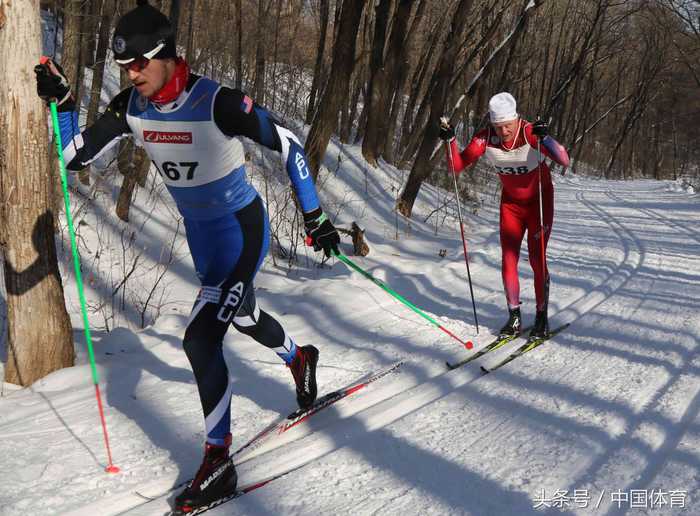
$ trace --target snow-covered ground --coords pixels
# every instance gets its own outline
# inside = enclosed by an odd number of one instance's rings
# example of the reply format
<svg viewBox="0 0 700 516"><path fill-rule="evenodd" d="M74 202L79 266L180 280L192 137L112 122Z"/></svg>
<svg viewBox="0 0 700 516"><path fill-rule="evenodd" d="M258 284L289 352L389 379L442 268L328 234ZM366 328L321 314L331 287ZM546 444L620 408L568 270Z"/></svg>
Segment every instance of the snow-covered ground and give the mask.
<svg viewBox="0 0 700 516"><path fill-rule="evenodd" d="M555 226L548 254L553 283L550 305L551 326L570 321L571 327L549 342L490 375L481 377L478 364L493 364L516 345L449 373L443 362L466 356L470 352L339 261L320 269L311 253L290 269L268 259L256 281L259 303L277 316L299 344L314 344L322 350L318 374L321 394L403 359L407 361L400 373L389 376L301 425L304 438L239 465L240 482L246 484L288 469L297 468L264 487L214 510L210 514L439 514L504 515L545 514L700 514L700 351L700 197L671 183L647 181L615 182L568 176L557 177ZM96 330L94 339L112 453L120 474L104 473L107 461L90 373L80 331L76 331L79 365L54 373L25 390L4 384L0 404L0 514L148 514L161 515L167 510L167 499L126 510L165 488L192 475L202 457L203 423L195 384L180 342L197 285L186 250L179 244L165 294L168 301L155 323L138 332L120 326L109 333ZM481 332L476 336L459 233L453 222L435 229L434 220L422 221L447 195L425 185L411 221L397 220L391 206L405 173L384 165L375 170L366 166L357 147L330 147L326 164L333 170L340 154L341 167L325 179L321 199L339 212L337 223L346 228L355 219L365 230L372 253L356 259L348 242L342 248L355 262L479 348L504 321L496 206L488 201L477 214L466 214L471 271ZM292 377L274 353L232 330L225 339L226 356L234 382L233 415L234 446L243 444L266 425L295 407ZM143 263L161 260L157 244L170 241L177 227L170 209L136 204L135 215L150 214L149 223L139 229L137 237L151 243ZM525 324L534 317L532 274L523 251L520 270ZM86 255L93 281L88 296L99 299L100 282L110 285L104 266L114 263ZM121 230L110 208L99 216L111 222L96 230L104 241ZM65 256L63 273L75 298L69 259ZM79 306L70 300L74 324L80 330Z"/></svg>

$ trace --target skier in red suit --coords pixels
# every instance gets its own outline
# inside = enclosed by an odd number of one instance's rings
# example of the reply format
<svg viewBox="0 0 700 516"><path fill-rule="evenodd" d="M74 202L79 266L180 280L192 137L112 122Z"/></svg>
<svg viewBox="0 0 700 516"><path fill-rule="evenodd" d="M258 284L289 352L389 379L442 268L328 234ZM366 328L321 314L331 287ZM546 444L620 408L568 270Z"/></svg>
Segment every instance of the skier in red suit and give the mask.
<svg viewBox="0 0 700 516"><path fill-rule="evenodd" d="M518 266L521 244L526 230L528 234L528 251L530 264L534 273L536 301L536 315L530 338L543 337L548 334L547 312L549 292L549 274L542 256L541 229L544 228L544 249L549 238L553 221L554 192L549 168L545 162L545 157L565 167L569 165L569 156L564 147L549 135L547 124L542 121L531 123L519 117L515 100L511 94L504 92L494 95L489 102L490 126L476 134L460 154L455 139L454 130L445 120L441 125L440 137L448 144L447 149L448 168L457 174L484 155L495 168L502 182L502 193L500 207L500 237L502 252L502 276L510 318L500 331L500 336L515 335L521 333L520 293ZM540 200L543 213L540 221Z"/></svg>

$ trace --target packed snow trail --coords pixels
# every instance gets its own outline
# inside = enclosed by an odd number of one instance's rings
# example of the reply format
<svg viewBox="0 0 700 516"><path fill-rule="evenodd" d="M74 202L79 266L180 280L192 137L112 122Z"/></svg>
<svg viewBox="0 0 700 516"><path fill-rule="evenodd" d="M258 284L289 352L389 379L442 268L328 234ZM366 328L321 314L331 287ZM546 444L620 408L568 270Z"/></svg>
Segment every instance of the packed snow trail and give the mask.
<svg viewBox="0 0 700 516"><path fill-rule="evenodd" d="M553 282L550 325L571 322L567 331L477 382L478 364L494 364L512 350L513 344L459 370L445 373L445 360L455 361L467 354L340 263L304 282L265 269L259 281L261 302L284 317L297 341L321 344L320 393L401 359L410 360L406 384L394 383L395 393L382 400L377 387L377 403L347 418L327 421L317 431L283 448L284 454L266 454L241 467L241 475L268 475L296 465L300 468L207 514L283 514L542 514L558 490L571 498L563 508L550 508L555 514L679 514L682 495L688 515L697 512L700 459L700 391L698 342L700 335L700 257L698 196L672 190L673 183L596 181L567 176L556 185L556 216L548 253ZM124 473L110 477L101 471L103 450L86 365L57 372L28 390L15 391L0 400L0 467L9 474L0 484L1 514L95 514L94 507L109 508L108 501L158 480L165 484L191 476L201 458L201 417L190 372L179 342L186 323L186 306L138 334L122 329L100 337L99 368L106 389L108 423L115 461ZM455 231L435 236L428 226L416 223L409 235L395 243L382 234L366 234L374 251L359 264L462 335L472 331L459 236ZM234 379L234 436L239 444L251 437L293 404L293 387L285 369L256 344L230 335L225 348ZM470 221L472 272L481 325L498 328L504 316L500 279L497 211L487 206ZM534 316L531 275L525 253L520 268L525 326ZM630 503L611 501L631 493L647 493L658 505L630 509ZM490 339L483 329L474 350ZM665 490L665 505L652 496ZM437 257L438 248L448 248L446 259Z"/></svg>

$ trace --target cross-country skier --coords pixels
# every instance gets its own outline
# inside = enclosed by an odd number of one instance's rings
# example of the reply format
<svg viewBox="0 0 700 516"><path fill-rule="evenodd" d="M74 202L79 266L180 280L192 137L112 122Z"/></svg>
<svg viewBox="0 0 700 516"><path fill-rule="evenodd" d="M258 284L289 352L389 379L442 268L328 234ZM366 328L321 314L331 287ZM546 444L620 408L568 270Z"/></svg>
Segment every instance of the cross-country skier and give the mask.
<svg viewBox="0 0 700 516"><path fill-rule="evenodd" d="M176 509L185 513L235 491L238 477L228 451L231 444L230 423L231 382L221 346L229 325L276 352L292 371L299 407L306 408L314 402L317 392L315 373L319 352L314 346L297 346L276 319L257 306L252 284L269 246L268 218L259 195L246 179L243 147L238 138L245 137L280 152L303 212L306 232L317 251L323 249L326 256L338 251L339 233L321 209L304 152L296 136L243 92L225 87L212 80L192 73L183 58L177 57L173 30L167 16L141 0L136 8L126 13L117 23L112 42L115 60L127 73L133 85L117 95L97 122L80 132L68 81L59 65L45 59L36 67L38 96L57 101L65 161L69 170L80 170L122 138L130 136L143 146L167 187L184 219L188 243L201 286L182 342L194 373L205 418L206 438L203 462L190 485L176 499Z"/></svg>
<svg viewBox="0 0 700 516"><path fill-rule="evenodd" d="M533 271L536 299L536 318L529 338L544 337L549 332L547 315L550 277L542 258L541 226L544 230L545 248L550 235L553 221L554 192L549 168L543 159L544 155L564 167L569 165L569 157L565 148L548 134L548 125L543 121L538 121L533 124L519 117L514 97L506 92L495 94L489 101L489 127L476 133L466 148L459 154L453 128L446 122L441 123L440 138L448 142L447 157L451 169L457 174L485 154L498 173L502 184L500 211L500 239L502 251L502 276L509 314L508 321L499 332L501 336L516 335L521 332L520 290L518 274L518 263L522 241L526 230L528 234L528 247L529 261ZM543 217L540 221L540 201ZM540 199L540 176L542 195Z"/></svg>

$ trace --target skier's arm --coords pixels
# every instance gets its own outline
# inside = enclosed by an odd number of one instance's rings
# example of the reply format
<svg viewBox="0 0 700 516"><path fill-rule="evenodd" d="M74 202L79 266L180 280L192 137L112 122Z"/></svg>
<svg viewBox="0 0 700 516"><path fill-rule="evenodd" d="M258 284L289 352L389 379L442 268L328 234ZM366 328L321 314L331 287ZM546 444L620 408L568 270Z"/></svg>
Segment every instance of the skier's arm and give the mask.
<svg viewBox="0 0 700 516"><path fill-rule="evenodd" d="M463 169L477 161L484 153L486 149L486 140L482 133L477 133L461 153L458 150L456 142L454 139L450 141L450 151L448 151L447 159L449 165L450 157L452 158L452 166L455 173L460 173Z"/></svg>
<svg viewBox="0 0 700 516"><path fill-rule="evenodd" d="M564 147L556 140L547 134L540 138L540 149L542 153L553 161L564 167L568 167L570 162L568 153ZM525 134L529 144L534 148L538 148L538 137L533 132L533 124L527 123L525 126ZM546 124L541 124L546 132L547 128Z"/></svg>
<svg viewBox="0 0 700 516"><path fill-rule="evenodd" d="M64 159L69 170L81 170L120 139L129 134L130 130L126 121L126 110L131 90L130 88L120 93L110 104L105 112L96 123L81 133L78 123L78 116L68 80L60 66L47 57L41 57L40 64L35 67L38 95L48 103L56 101L58 114L58 121Z"/></svg>
<svg viewBox="0 0 700 516"><path fill-rule="evenodd" d="M132 88L128 88L116 96L110 103L105 111L96 122L81 133L78 124L78 117L75 111L59 112L59 123L64 157L67 169L72 170L81 170L114 145L121 139L129 135L131 131L126 120L126 111Z"/></svg>
<svg viewBox="0 0 700 516"><path fill-rule="evenodd" d="M231 137L238 136L246 137L269 148L280 152L288 174L300 203L302 211L306 214L320 209L320 205L315 187L303 148L295 135L283 126L264 108L254 103L252 99L239 90L223 87L218 91L214 106L214 120L216 124L223 133Z"/></svg>
<svg viewBox="0 0 700 516"><path fill-rule="evenodd" d="M221 131L228 136L243 136L281 153L283 161L302 209L305 228L309 243L317 251L323 249L327 258L333 252L338 254L339 234L320 206L314 182L309 169L306 156L299 141L293 133L284 127L264 108L254 103L252 99L239 90L222 87L218 92L214 104L214 121Z"/></svg>
<svg viewBox="0 0 700 516"><path fill-rule="evenodd" d="M570 160L567 150L556 140L549 135L542 139L542 145L547 156L555 162L564 167L569 167Z"/></svg>

